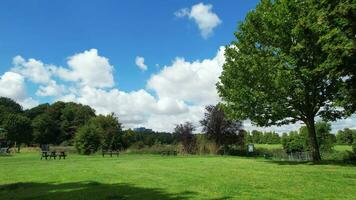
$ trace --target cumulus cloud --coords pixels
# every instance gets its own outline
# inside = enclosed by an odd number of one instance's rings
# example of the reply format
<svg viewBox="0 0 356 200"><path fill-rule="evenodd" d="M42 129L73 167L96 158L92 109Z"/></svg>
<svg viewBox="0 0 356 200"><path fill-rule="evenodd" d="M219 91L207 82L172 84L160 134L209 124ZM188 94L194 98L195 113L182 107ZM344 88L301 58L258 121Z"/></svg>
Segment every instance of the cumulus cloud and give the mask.
<svg viewBox="0 0 356 200"><path fill-rule="evenodd" d="M38 60L31 58L26 61L23 57L19 56L17 56L13 58L13 63L14 67L11 70L29 79L33 82L36 83L40 83L44 84L48 83L51 79L51 75L50 68L53 66L49 65L46 65L42 62Z"/></svg>
<svg viewBox="0 0 356 200"><path fill-rule="evenodd" d="M55 80L51 80L48 84L49 85L43 86L39 86L39 88L36 93L37 96L59 96L63 93L66 91L64 90L66 90L64 85L58 85Z"/></svg>
<svg viewBox="0 0 356 200"><path fill-rule="evenodd" d="M5 72L0 78L0 96L7 97L13 99L22 105L25 109L30 108L37 105L39 103L30 97L27 97L26 93L26 89L24 81L25 80L23 76L17 73L13 72Z"/></svg>
<svg viewBox="0 0 356 200"><path fill-rule="evenodd" d="M178 58L169 66L165 66L159 73L154 75L148 80L147 87L157 93L159 98L172 98L197 104L216 104L219 100L216 88L216 84L222 71L222 66L225 62L224 53L224 47L221 47L215 57L211 59L207 59L200 61L189 62L184 60L183 58Z"/></svg>
<svg viewBox="0 0 356 200"><path fill-rule="evenodd" d="M184 8L179 10L175 12L175 16L178 17L182 18L183 17L187 17L192 20L197 24L203 38L208 38L212 33L214 28L220 24L222 22L216 13L212 12L212 10L213 6L210 4L206 4L200 3L195 5L194 5L190 8L192 9Z"/></svg>
<svg viewBox="0 0 356 200"><path fill-rule="evenodd" d="M57 68L53 68L54 73L62 79L62 80L69 81L79 82L82 86L88 86L100 88L111 87L114 85L113 70L113 66L110 64L108 59L99 55L97 49L91 49L82 53L76 54L68 58L68 62L67 63L69 68L65 68L61 67Z"/></svg>
<svg viewBox="0 0 356 200"><path fill-rule="evenodd" d="M0 96L10 97L17 101L25 108L31 108L39 103L26 95L25 79L28 79L40 85L35 95L42 96L54 96L56 100L77 102L90 106L96 110L98 114L108 114L114 112L126 128L131 128L143 126L159 131L173 131L174 125L190 121L200 130L199 122L203 117L206 105L215 104L220 101L216 88L216 84L222 71L222 67L225 61L224 54L224 47L220 47L215 56L209 59L188 61L183 58L177 58L169 65L165 66L157 73L151 76L146 85L146 89L141 89L129 92L125 92L113 87L114 79L112 73L114 68L105 57L99 56L97 50L93 49L76 54L68 58L68 68L45 64L40 61L33 59L26 60L19 56L14 58L14 66L13 70L4 74L0 77ZM301 123L278 127L256 127L248 120L244 122L245 129L250 130L257 129L263 131L287 132L300 129ZM356 115L351 118L332 123L333 131L347 127L355 127ZM47 76L50 80L32 76L26 71L38 71ZM70 81L75 84L58 84L64 81ZM144 60L140 63L144 65ZM58 83L54 78L58 78Z"/></svg>
<svg viewBox="0 0 356 200"><path fill-rule="evenodd" d="M137 56L135 60L135 64L143 71L146 71L147 70L147 66L144 62L144 57Z"/></svg>

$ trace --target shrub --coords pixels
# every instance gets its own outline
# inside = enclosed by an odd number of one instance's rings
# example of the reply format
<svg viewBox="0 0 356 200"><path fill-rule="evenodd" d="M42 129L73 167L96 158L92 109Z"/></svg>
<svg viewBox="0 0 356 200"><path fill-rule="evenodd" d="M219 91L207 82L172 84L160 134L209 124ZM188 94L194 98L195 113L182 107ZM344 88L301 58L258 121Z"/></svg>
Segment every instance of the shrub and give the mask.
<svg viewBox="0 0 356 200"><path fill-rule="evenodd" d="M80 128L79 129L76 134L75 139L75 146L79 153L87 155L94 153L98 150L102 143L103 139L103 129L95 124L96 123L90 123L86 124Z"/></svg>

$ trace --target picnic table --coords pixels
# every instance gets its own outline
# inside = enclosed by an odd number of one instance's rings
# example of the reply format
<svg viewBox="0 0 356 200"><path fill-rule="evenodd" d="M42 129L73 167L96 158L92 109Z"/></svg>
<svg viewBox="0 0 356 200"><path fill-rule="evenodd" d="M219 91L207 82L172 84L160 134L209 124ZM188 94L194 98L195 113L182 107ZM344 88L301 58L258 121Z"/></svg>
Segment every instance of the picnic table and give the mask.
<svg viewBox="0 0 356 200"><path fill-rule="evenodd" d="M52 159L50 158L56 159L57 155L60 160L62 158L65 159L67 155L66 154L64 151L61 151L57 153L56 151L41 151L41 161L44 157L47 161L47 158Z"/></svg>
<svg viewBox="0 0 356 200"><path fill-rule="evenodd" d="M118 158L119 154L119 151L111 150L104 150L102 151L102 155L104 158L105 154L110 155L111 158L114 153L115 156L116 154Z"/></svg>
<svg viewBox="0 0 356 200"><path fill-rule="evenodd" d="M177 156L177 151L173 150L169 150L165 151L161 151L161 155L163 156L167 155L168 157L170 155Z"/></svg>

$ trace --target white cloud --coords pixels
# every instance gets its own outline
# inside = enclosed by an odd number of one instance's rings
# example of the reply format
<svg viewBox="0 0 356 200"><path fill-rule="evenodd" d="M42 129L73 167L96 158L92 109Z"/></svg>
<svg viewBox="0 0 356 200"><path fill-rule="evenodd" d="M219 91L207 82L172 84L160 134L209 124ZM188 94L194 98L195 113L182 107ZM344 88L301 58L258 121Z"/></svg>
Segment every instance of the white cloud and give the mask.
<svg viewBox="0 0 356 200"><path fill-rule="evenodd" d="M44 84L48 83L51 79L51 75L50 68L53 66L49 65L46 65L42 62L38 60L31 58L26 61L25 59L20 56L17 56L13 58L13 64L15 66L11 70L15 72L22 75L30 80L35 83L40 83Z"/></svg>
<svg viewBox="0 0 356 200"><path fill-rule="evenodd" d="M21 104L25 109L30 108L35 106L39 103L38 102L29 97L26 96L26 89L23 76L17 73L13 72L5 72L0 78L0 96L11 98Z"/></svg>
<svg viewBox="0 0 356 200"><path fill-rule="evenodd" d="M135 60L135 64L143 71L146 71L147 70L147 66L144 62L144 57L137 56Z"/></svg>
<svg viewBox="0 0 356 200"><path fill-rule="evenodd" d="M17 72L7 72L0 77L0 95L12 98L18 102L25 108L31 108L39 103L26 95L25 78L29 79L40 85L36 93L39 96L54 96L57 100L78 102L90 106L96 110L98 114L107 114L113 112L117 114L120 120L126 128L131 128L143 126L159 131L173 131L175 125L187 121L191 122L199 128L199 121L203 118L205 105L214 104L220 101L216 88L216 84L222 71L222 66L225 61L223 47L221 47L213 58L193 61L187 61L183 58L176 58L171 65L165 67L151 77L147 82L146 88L150 90L142 89L136 91L126 92L112 87L114 80L112 73L114 69L109 63L107 58L99 56L96 49L94 49L68 57L68 68L59 67L48 65L34 59L26 60L19 56L14 58L14 69L27 69ZM255 129L266 131L288 132L292 130L298 130L301 124L297 124L278 127L276 126L263 128L252 125L250 121L244 121L245 127L249 131ZM333 131L347 127L355 127L356 121L356 115L351 118L332 123ZM49 79L42 80L38 77L30 76L26 70L43 72ZM56 75L59 83L71 80L74 84L61 85L52 79Z"/></svg>
<svg viewBox="0 0 356 200"><path fill-rule="evenodd" d="M224 48L221 46L216 56L212 59L206 59L202 61L187 62L182 58L177 58L171 66L165 66L159 73L154 75L148 80L147 87L156 92L159 98L170 98L202 105L213 104L217 103L219 99L216 88L216 84L222 71L222 66L225 60L224 57Z"/></svg>
<svg viewBox="0 0 356 200"><path fill-rule="evenodd" d="M63 93L66 91L64 90L66 90L64 85L58 85L55 80L51 80L48 85L44 86L40 86L36 93L37 96L59 96Z"/></svg>
<svg viewBox="0 0 356 200"><path fill-rule="evenodd" d="M0 96L3 96L15 99L17 100L22 99L26 96L26 91L24 81L24 77L21 75L17 73L11 72L7 72L1 76L0 81Z"/></svg>
<svg viewBox="0 0 356 200"><path fill-rule="evenodd" d="M199 3L200 4L193 5L191 9L185 8L181 9L176 12L175 11L175 16L180 17L186 17L186 15L190 19L194 20L200 30L202 37L206 39L206 38L212 34L214 28L220 24L222 22L218 16L213 12L212 11L213 6L211 4L207 4Z"/></svg>
<svg viewBox="0 0 356 200"><path fill-rule="evenodd" d="M61 67L57 68L53 68L55 74L61 78L62 80L79 82L83 86L88 86L100 88L111 87L114 85L114 80L112 72L113 72L113 66L111 66L108 59L104 57L98 55L98 51L95 49L91 49L82 53L76 54L68 58L68 63L69 69Z"/></svg>

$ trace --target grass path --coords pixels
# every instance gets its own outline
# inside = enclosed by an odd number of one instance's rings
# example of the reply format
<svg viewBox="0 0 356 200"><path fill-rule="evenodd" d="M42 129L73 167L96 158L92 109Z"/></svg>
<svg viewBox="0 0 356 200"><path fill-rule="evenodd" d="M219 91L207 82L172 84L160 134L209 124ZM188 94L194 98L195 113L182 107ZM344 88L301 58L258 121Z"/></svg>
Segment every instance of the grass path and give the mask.
<svg viewBox="0 0 356 200"><path fill-rule="evenodd" d="M190 156L164 157L152 155L123 155L118 158L103 158L99 156L91 156L69 155L68 160L39 160L38 154L30 153L23 153L8 157L0 157L0 199L133 199L264 199L354 199L356 195L356 166L348 165L319 165L288 163L281 163L259 159L235 157L205 156Z"/></svg>

